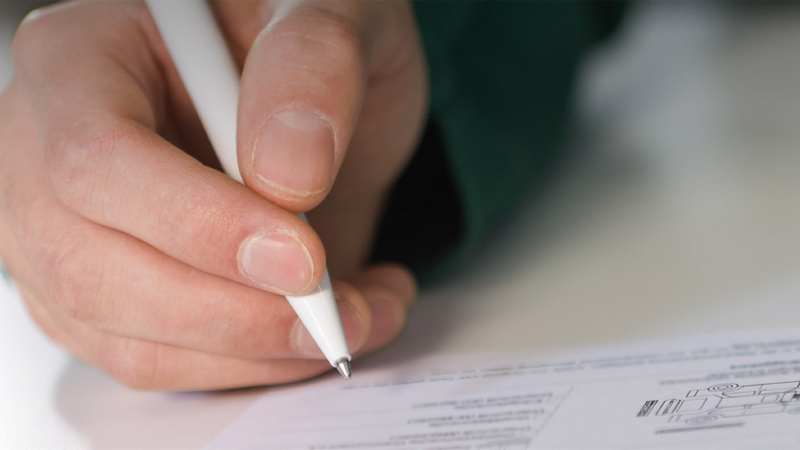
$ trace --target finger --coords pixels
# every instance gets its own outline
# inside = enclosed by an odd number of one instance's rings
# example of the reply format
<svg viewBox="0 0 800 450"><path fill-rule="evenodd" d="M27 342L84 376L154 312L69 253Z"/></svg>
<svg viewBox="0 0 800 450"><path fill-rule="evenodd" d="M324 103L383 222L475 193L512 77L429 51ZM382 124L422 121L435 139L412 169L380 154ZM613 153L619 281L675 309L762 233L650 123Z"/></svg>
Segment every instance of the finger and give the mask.
<svg viewBox="0 0 800 450"><path fill-rule="evenodd" d="M286 2L275 12L272 22L256 40L251 48L242 73L238 137L240 169L246 184L277 204L295 211L307 210L319 202L329 190L355 127L366 84L367 51L362 27L364 8L351 2L290 3Z"/></svg>
<svg viewBox="0 0 800 450"><path fill-rule="evenodd" d="M80 348L79 353L84 355L87 361L99 367L122 384L137 389L175 391L212 390L285 383L308 378L331 369L330 364L326 361L300 360L252 360L220 355L98 331L63 314L59 309L47 311Z"/></svg>
<svg viewBox="0 0 800 450"><path fill-rule="evenodd" d="M338 276L350 275L363 265L368 253L383 197L410 156L420 131L426 105L426 81L425 69L411 9L406 2L339 2L313 1L281 4L272 16L272 21L253 43L244 66L241 84L238 139L240 169L247 185L277 205L296 212L316 208L309 216L333 260L329 262L330 271ZM231 10L241 3L231 2Z"/></svg>
<svg viewBox="0 0 800 450"><path fill-rule="evenodd" d="M40 160L34 151L9 153L6 165L0 166L1 191L14 194L5 199L4 212L16 240L45 292L44 298L69 317L90 327L110 333L222 354L251 358L279 358L316 357L297 352L298 345L291 341L298 322L297 316L283 297L204 273L171 258L142 242L123 233L97 225L75 215L58 202L45 182ZM347 295L340 296L340 312L348 341L354 350L360 347L369 331L370 321L369 307L359 295Z"/></svg>
<svg viewBox="0 0 800 450"><path fill-rule="evenodd" d="M364 345L356 352L357 357L368 354L386 346L397 339L405 324L408 312L416 297L416 283L408 270L400 266L394 265L378 265L361 272L350 280L354 287L360 291L369 304L372 317L372 324L370 333Z"/></svg>
<svg viewBox="0 0 800 450"><path fill-rule="evenodd" d="M97 331L73 319L58 309L49 311L37 302L31 302L30 311L40 325L50 336L63 344L73 353L88 362L97 365L123 384L138 389L161 390L202 390L284 383L307 378L332 369L326 361L275 360L262 361L228 357ZM360 284L359 288L366 294L375 318L375 326L366 344L357 354L364 355L385 346L396 338L405 320L408 298L403 298L402 292L409 292L409 285L402 286L408 279L401 268L374 268L368 278L378 284ZM354 289L341 283L336 283L337 293ZM384 286L402 287L396 292Z"/></svg>
<svg viewBox="0 0 800 450"><path fill-rule="evenodd" d="M415 302L418 291L417 284L413 274L405 267L398 264L390 263L381 263L368 268L350 278L350 282L355 286L370 285L376 285L381 286L395 293L399 300L408 308Z"/></svg>
<svg viewBox="0 0 800 450"><path fill-rule="evenodd" d="M3 167L10 167L13 163L13 157L19 153L15 151L25 145L29 148L36 148L35 131L30 127L22 127L30 117L30 110L24 102L20 92L18 79L13 79L8 88L0 97L0 117L4 118L0 123L0 133L5 139L0 144L0 158L4 163L0 168L0 174ZM14 199L15 193L9 184L3 183L0 179L0 263L16 283L31 285L36 284L31 271L13 234L5 206Z"/></svg>
<svg viewBox="0 0 800 450"><path fill-rule="evenodd" d="M350 351L355 351L363 346L369 334L374 319L370 306L364 299L361 293L348 284L334 279L332 285L334 293ZM311 335L301 321L297 320L291 334L291 340L292 346L296 353L305 357L321 359L325 357ZM360 322L356 325L344 323L353 320L345 317L357 317ZM347 329L357 329L361 332L357 336L351 331Z"/></svg>
<svg viewBox="0 0 800 450"><path fill-rule="evenodd" d="M89 362L88 356L84 350L77 344L73 338L47 311L41 301L41 297L34 294L32 290L24 286L18 286L24 300L28 312L39 327L51 339L62 346L74 356L84 361Z"/></svg>
<svg viewBox="0 0 800 450"><path fill-rule="evenodd" d="M4 208L0 207L0 265L15 283L18 286L36 286L36 281L31 269L24 257L20 248L2 212ZM4 204L0 200L0 205Z"/></svg>
<svg viewBox="0 0 800 450"><path fill-rule="evenodd" d="M402 266L391 264L381 264L369 268L350 279L350 284L337 281L332 282L342 311L342 298L363 298L368 306L370 322L365 328L370 330L358 347L350 347L351 352L356 356L364 355L384 347L395 340L405 325L408 310L415 300L416 294L416 282L410 272ZM303 325L297 324L295 341L302 347L298 353L304 353L308 356L322 357L321 352Z"/></svg>
<svg viewBox="0 0 800 450"><path fill-rule="evenodd" d="M114 8L118 4L92 3L75 6L62 17L43 16L26 22L15 40L15 53L32 97L47 178L60 200L76 213L96 223L125 232L200 270L283 295L304 293L316 286L324 274L325 254L318 237L307 224L216 171L205 166L160 138L155 132L164 108L162 78L152 56L141 51L150 45L138 21L151 20L141 5L128 15L120 15ZM99 36L80 25L91 19L108 21L109 28L101 27ZM45 38L54 33L70 45L54 44ZM72 63L79 57L82 64Z"/></svg>

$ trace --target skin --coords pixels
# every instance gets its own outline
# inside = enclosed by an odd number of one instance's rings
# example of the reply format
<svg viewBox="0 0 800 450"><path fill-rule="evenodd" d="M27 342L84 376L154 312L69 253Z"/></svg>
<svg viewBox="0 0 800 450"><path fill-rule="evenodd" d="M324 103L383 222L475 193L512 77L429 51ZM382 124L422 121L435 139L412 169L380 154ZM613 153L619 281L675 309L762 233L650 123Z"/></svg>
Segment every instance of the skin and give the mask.
<svg viewBox="0 0 800 450"><path fill-rule="evenodd" d="M331 273L350 349L356 356L375 351L397 338L417 291L410 272L396 265L365 266L385 196L408 160L419 137L427 104L427 74L410 5L404 2L241 2L218 2L212 6L242 73L238 120L238 159L246 188L223 175L145 4L138 2L70 2L34 12L21 25L14 39L15 76L0 100L0 257L21 290L30 314L47 334L79 358L99 367L124 384L142 390L204 390L292 382L331 370L282 295L307 293L319 282L327 265ZM294 215L307 211L311 227Z"/></svg>

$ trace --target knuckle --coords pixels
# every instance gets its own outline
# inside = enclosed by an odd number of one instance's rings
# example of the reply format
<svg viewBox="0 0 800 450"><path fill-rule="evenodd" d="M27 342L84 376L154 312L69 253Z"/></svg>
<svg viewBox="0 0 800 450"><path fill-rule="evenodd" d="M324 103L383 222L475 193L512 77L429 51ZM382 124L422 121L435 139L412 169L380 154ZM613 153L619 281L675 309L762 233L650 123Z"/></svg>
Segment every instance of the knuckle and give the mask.
<svg viewBox="0 0 800 450"><path fill-rule="evenodd" d="M69 13L82 6L80 2L73 1L36 8L28 13L17 28L12 43L12 56L16 62L27 62L28 60L40 58L46 49L53 49L53 38L61 34L63 27L70 24Z"/></svg>
<svg viewBox="0 0 800 450"><path fill-rule="evenodd" d="M362 52L363 42L361 38L361 31L353 21L335 13L324 13L316 16L313 22L318 35L317 40L338 51L338 55L360 57Z"/></svg>
<svg viewBox="0 0 800 450"><path fill-rule="evenodd" d="M365 43L362 37L362 32L354 21L339 13L328 11L301 12L278 23L271 32L276 40L280 41L284 50L289 53L287 61L293 61L302 68L309 70L317 71L321 67L330 67L334 69L363 69L366 52L364 47Z"/></svg>
<svg viewBox="0 0 800 450"><path fill-rule="evenodd" d="M137 137L140 132L136 127L123 121L100 121L87 117L66 133L60 134L45 144L44 161L45 172L49 183L58 197L68 206L78 204L90 204L103 201L106 197L101 194L111 186L106 186L116 178L112 172L125 164L124 155L121 149L124 145Z"/></svg>
<svg viewBox="0 0 800 450"><path fill-rule="evenodd" d="M89 244L91 237L80 231L66 231L50 240L44 255L45 281L47 291L53 303L71 317L83 323L96 327L103 328L116 316L113 306L112 296L107 291L108 266L102 254L93 254Z"/></svg>
<svg viewBox="0 0 800 450"><path fill-rule="evenodd" d="M23 20L19 25L15 33L12 43L12 56L17 63L24 62L30 57L36 55L33 51L41 48L48 38L48 35L52 33L43 17L46 17L42 12L47 8L32 10Z"/></svg>
<svg viewBox="0 0 800 450"><path fill-rule="evenodd" d="M61 334L56 331L57 327L54 322L49 317L32 292L24 287L20 287L20 292L29 314L40 328L49 337L53 340L62 343Z"/></svg>
<svg viewBox="0 0 800 450"><path fill-rule="evenodd" d="M168 362L165 358L163 345L156 343L115 336L105 341L97 348L96 363L114 379L120 383L132 389L139 390L151 390L158 389L168 384L170 380L166 376L166 366Z"/></svg>
<svg viewBox="0 0 800 450"><path fill-rule="evenodd" d="M64 38L78 30L84 30L86 21L96 20L98 12L107 7L103 2L90 2L73 0L50 5L35 9L28 13L16 30L12 44L12 57L18 62L39 62L46 61L48 57L61 52L65 45L69 45L73 41ZM121 6L130 10L138 5ZM121 5L115 5L118 17Z"/></svg>
<svg viewBox="0 0 800 450"><path fill-rule="evenodd" d="M264 318L269 317L272 323L275 314L267 313L254 302L250 301L232 301L219 304L208 308L203 315L205 325L202 332L202 338L204 342L212 342L219 346L219 351L224 354L233 355L249 358L259 358L265 356L265 351L274 352L276 344L272 342L265 342L269 336L276 332L276 326L264 327Z"/></svg>
<svg viewBox="0 0 800 450"><path fill-rule="evenodd" d="M158 215L157 229L161 235L172 237L176 244L188 247L194 245L199 241L214 243L226 242L231 236L236 234L239 227L237 214L232 212L230 195L214 183L187 183L176 188L170 201L164 203L164 212ZM217 257L224 258L226 249L221 246L217 245L208 247L217 249L220 253Z"/></svg>

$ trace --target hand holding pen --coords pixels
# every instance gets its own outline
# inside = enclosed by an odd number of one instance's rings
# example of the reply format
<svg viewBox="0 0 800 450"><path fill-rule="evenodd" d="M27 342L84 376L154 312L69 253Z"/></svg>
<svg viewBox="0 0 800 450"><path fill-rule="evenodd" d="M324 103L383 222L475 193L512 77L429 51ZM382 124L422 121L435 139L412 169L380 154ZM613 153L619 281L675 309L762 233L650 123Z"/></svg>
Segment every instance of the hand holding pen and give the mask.
<svg viewBox="0 0 800 450"><path fill-rule="evenodd" d="M363 269L383 197L409 157L419 133L425 106L425 71L409 5L402 3L303 2L299 3L225 2L215 5L216 16L241 71L238 129L238 162L246 188L208 166L219 168L189 99L144 3L71 3L37 13L23 24L15 39L16 77L0 101L2 209L6 220L0 223L0 257L22 290L30 312L45 331L79 357L106 370L123 383L140 388L177 390L214 389L295 381L331 368L283 296L303 294L320 283L327 263L332 275L349 281L333 283L350 349L356 356L379 348L397 336L414 295L414 283L405 270L391 265ZM294 215L315 208L309 214L313 229Z"/></svg>

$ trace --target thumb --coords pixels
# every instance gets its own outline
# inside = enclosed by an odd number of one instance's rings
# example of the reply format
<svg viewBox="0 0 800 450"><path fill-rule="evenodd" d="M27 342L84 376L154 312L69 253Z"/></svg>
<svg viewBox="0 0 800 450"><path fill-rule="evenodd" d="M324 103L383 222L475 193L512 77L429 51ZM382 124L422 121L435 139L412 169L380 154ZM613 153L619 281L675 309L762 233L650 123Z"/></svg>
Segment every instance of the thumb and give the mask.
<svg viewBox="0 0 800 450"><path fill-rule="evenodd" d="M318 207L308 216L330 255L329 266L333 275L346 275L358 268L367 257L384 195L409 159L421 131L426 108L427 88L426 70L412 10L408 2L333 2L323 1L279 3L269 25L253 42L243 69L239 113L238 145L240 168L247 185L277 205L296 213Z"/></svg>
<svg viewBox="0 0 800 450"><path fill-rule="evenodd" d="M238 142L240 169L247 185L274 203L294 212L305 211L317 205L330 190L354 131L366 88L367 72L367 39L359 25L364 19L361 9L356 3L324 2L317 4L286 3L277 8L269 25L256 39L249 52L243 69L239 107Z"/></svg>

